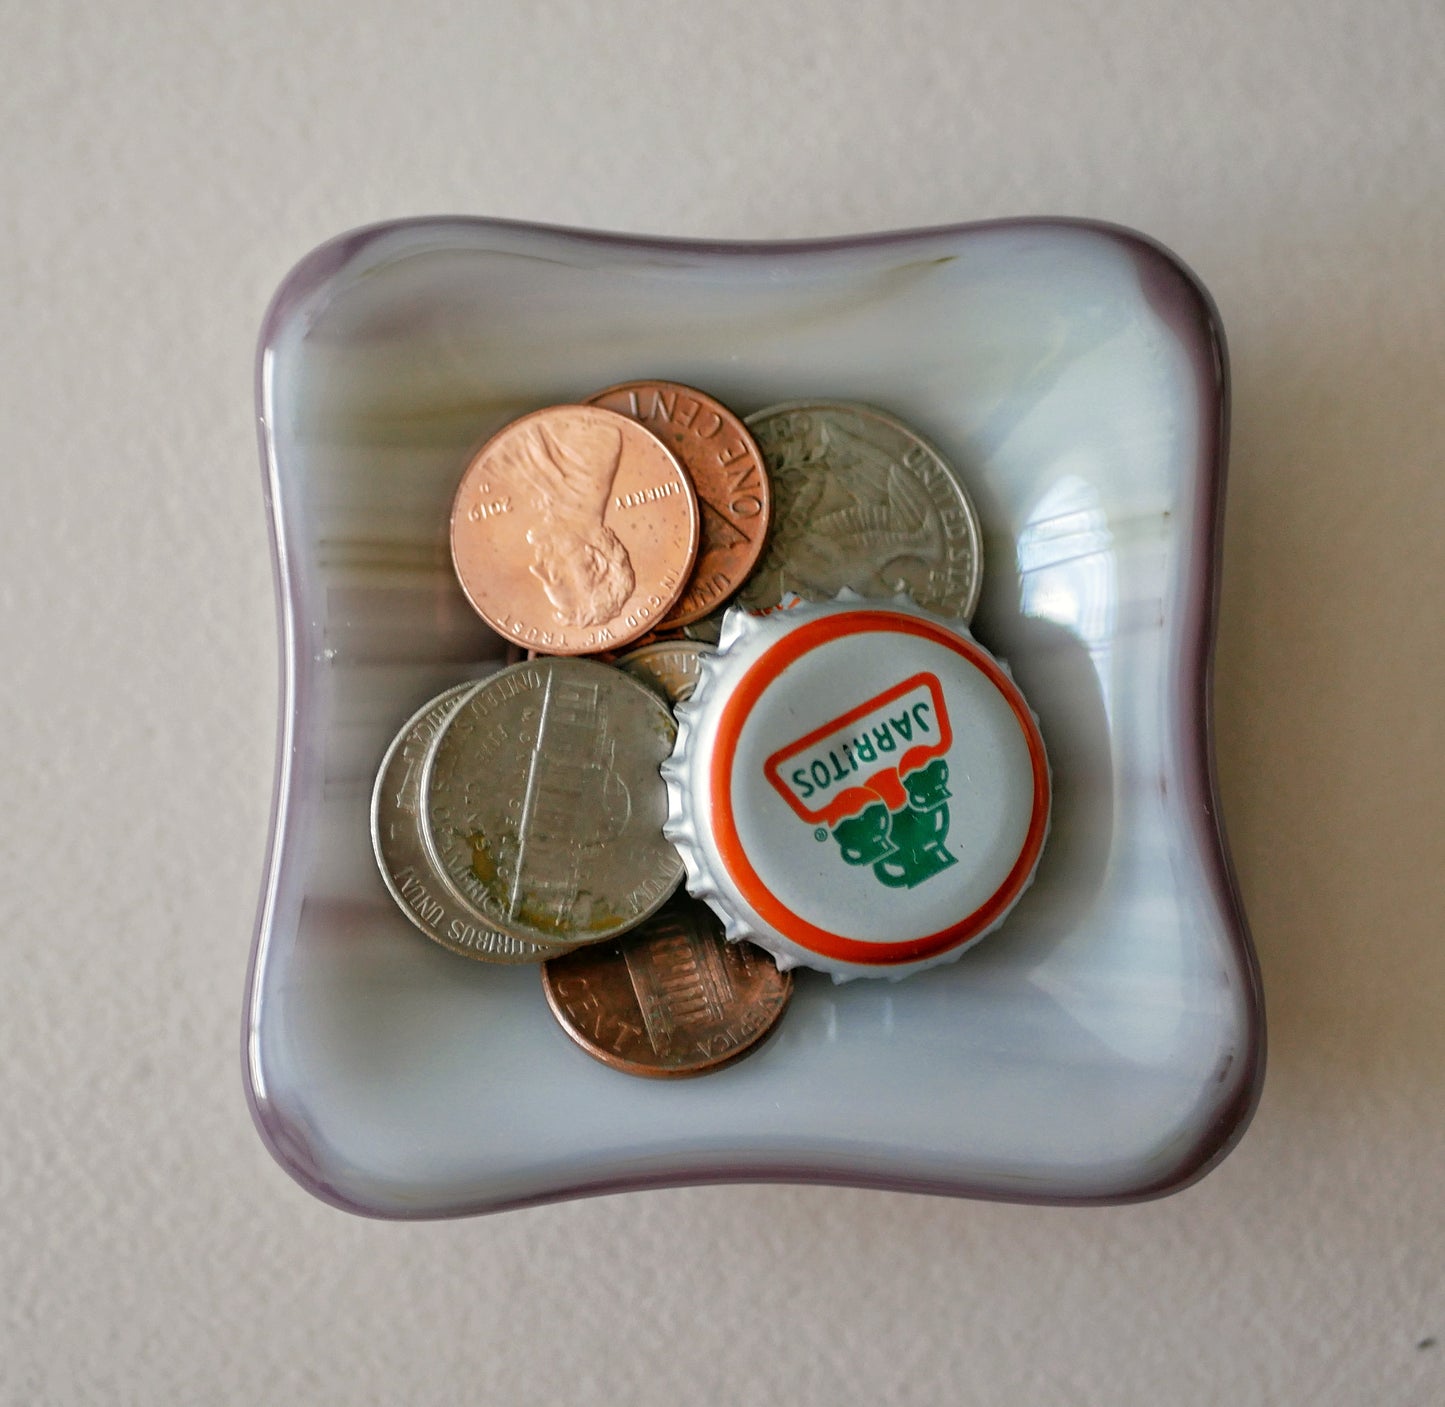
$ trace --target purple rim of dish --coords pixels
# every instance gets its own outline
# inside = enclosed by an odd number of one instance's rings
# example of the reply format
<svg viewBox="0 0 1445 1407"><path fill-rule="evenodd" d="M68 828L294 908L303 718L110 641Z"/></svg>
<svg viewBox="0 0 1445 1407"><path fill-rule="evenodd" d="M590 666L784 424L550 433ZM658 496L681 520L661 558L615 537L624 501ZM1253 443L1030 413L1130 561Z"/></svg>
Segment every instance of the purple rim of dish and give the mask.
<svg viewBox="0 0 1445 1407"><path fill-rule="evenodd" d="M269 1152L296 1181L319 1199L351 1213L388 1220L438 1220L634 1190L734 1183L837 1185L1036 1205L1128 1205L1181 1191L1209 1172L1232 1150L1250 1124L1262 1091L1266 1051L1264 1000L1259 968L1229 851L1219 801L1214 751L1212 667L1218 613L1230 400L1227 347L1214 299L1188 266L1160 242L1122 225L1067 217L1022 217L818 239L765 242L727 242L631 235L482 217L416 217L366 226L333 238L303 257L280 284L262 320L255 374L263 495L273 559L280 651L277 752L264 876L247 969L241 1040L243 1080L253 1121ZM1144 298L1189 352L1201 405L1217 407L1200 440L1195 477L1196 505L1203 528L1189 542L1189 589L1182 607L1181 650L1173 674L1175 741L1187 762L1187 810L1242 978L1246 1039L1237 1055L1249 1068L1236 1078L1235 1094L1165 1172L1122 1193L1045 1195L970 1186L962 1181L864 1171L812 1161L791 1167L713 1155L710 1168L581 1179L561 1189L439 1210L381 1211L351 1198L325 1177L304 1133L259 1094L253 1081L252 1042L256 982L280 860L280 843L295 719L308 701L314 664L299 651L294 622L294 578L287 570L275 465L266 440L264 363L280 329L329 277L373 243L414 227L563 236L582 244L743 260L887 247L983 232L1073 229L1114 240L1132 259ZM1221 1084L1233 1073L1230 1060L1216 1075Z"/></svg>

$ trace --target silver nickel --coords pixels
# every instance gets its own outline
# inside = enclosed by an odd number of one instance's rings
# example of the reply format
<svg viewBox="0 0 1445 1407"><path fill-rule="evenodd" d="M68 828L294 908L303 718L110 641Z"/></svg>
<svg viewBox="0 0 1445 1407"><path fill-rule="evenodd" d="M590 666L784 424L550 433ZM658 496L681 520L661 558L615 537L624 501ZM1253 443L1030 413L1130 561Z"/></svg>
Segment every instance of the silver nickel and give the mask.
<svg viewBox="0 0 1445 1407"><path fill-rule="evenodd" d="M496 928L531 943L569 946L606 939L626 931L653 913L675 890L683 874L681 859L661 832L668 805L659 767L674 746L676 727L669 708L654 692L614 667L576 658L545 657L515 665L489 678L459 704L428 754L423 782L426 839L437 867L456 890Z"/></svg>
<svg viewBox="0 0 1445 1407"><path fill-rule="evenodd" d="M621 668L650 687L673 705L690 698L698 682L702 657L714 652L715 646L699 640L681 639L656 642L639 648L620 657L617 662Z"/></svg>
<svg viewBox="0 0 1445 1407"><path fill-rule="evenodd" d="M371 809L371 831L374 851L384 884L407 917L427 937L454 952L470 958L499 963L541 962L567 951L569 945L532 943L493 929L478 911L460 899L437 873L428 853L421 826L421 783L426 753L458 705L477 686L474 680L445 691L410 718L387 750L374 785Z"/></svg>
<svg viewBox="0 0 1445 1407"><path fill-rule="evenodd" d="M847 587L869 599L886 599L903 591L923 608L968 622L975 610L982 582L982 538L976 509L958 477L937 450L900 421L868 406L842 402L798 401L765 408L745 420L763 452L774 492L773 532L765 555L737 600L751 611L774 607L789 590L809 600L830 600Z"/></svg>

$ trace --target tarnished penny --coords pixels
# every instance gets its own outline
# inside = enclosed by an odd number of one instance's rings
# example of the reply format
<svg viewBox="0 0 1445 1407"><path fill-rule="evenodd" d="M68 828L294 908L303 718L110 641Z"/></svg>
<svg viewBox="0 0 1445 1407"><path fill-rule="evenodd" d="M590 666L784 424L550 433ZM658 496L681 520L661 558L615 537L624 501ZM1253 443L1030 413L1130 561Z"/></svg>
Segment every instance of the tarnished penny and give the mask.
<svg viewBox="0 0 1445 1407"><path fill-rule="evenodd" d="M534 944L595 942L624 932L661 907L683 875L681 860L661 832L668 805L659 767L673 747L677 730L669 708L655 693L616 668L580 659L537 658L492 675L457 706L427 756L422 784L425 833L431 858L450 884L497 929Z"/></svg>
<svg viewBox="0 0 1445 1407"><path fill-rule="evenodd" d="M793 974L780 972L769 955L751 944L726 942L719 921L704 904L681 896L629 935L608 943L589 946L547 962L541 970L546 998L563 1029L588 1055L629 1074L656 1077L689 1076L713 1071L754 1049L780 1019L793 991Z"/></svg>
<svg viewBox="0 0 1445 1407"><path fill-rule="evenodd" d="M646 644L620 657L616 662L618 666L651 687L670 703L674 705L691 697L699 678L701 659L714 650L714 646L700 641L677 639Z"/></svg>
<svg viewBox="0 0 1445 1407"><path fill-rule="evenodd" d="M458 578L471 605L508 641L546 654L571 655L617 648L656 627L681 595L696 558L700 529L698 507L690 481L671 451L637 420L597 406L553 406L522 417L505 426L474 455L462 477L451 512L451 550Z"/></svg>
<svg viewBox="0 0 1445 1407"><path fill-rule="evenodd" d="M662 624L664 629L683 625L716 611L742 585L763 553L771 511L771 496L762 454L743 421L719 402L694 388L666 381L640 380L611 387L588 398L587 404L607 407L645 425L674 452L693 482L701 513L701 537L695 568L682 593Z"/></svg>
<svg viewBox="0 0 1445 1407"><path fill-rule="evenodd" d="M477 684L473 681L452 688L425 705L404 726L384 756L373 791L371 817L373 847L384 883L410 921L433 941L464 956L497 963L536 962L569 950L570 945L532 943L496 931L452 890L435 869L428 854L421 827L421 778L426 752L460 702Z"/></svg>
<svg viewBox="0 0 1445 1407"><path fill-rule="evenodd" d="M762 410L746 420L764 453L775 496L772 535L762 562L739 596L739 604L753 610L775 606L789 589L810 600L832 599L845 587L874 600L905 592L923 608L967 621L975 610L982 579L982 545L977 513L960 480L936 450L901 422L869 407L838 402L793 402Z"/></svg>

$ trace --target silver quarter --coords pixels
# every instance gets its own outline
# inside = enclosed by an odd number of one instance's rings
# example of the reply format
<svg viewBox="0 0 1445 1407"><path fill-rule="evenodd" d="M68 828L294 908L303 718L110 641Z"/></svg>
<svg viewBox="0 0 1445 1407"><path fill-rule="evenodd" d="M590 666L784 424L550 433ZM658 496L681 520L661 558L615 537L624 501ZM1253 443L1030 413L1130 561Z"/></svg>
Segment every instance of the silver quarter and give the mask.
<svg viewBox="0 0 1445 1407"><path fill-rule="evenodd" d="M454 888L496 928L533 943L571 945L610 938L633 927L661 906L682 879L682 861L661 832L668 805L659 765L671 752L677 731L669 708L656 694L620 670L591 661L551 656L515 665L489 678L459 704L428 753L422 785L425 835L433 861Z"/></svg>
<svg viewBox="0 0 1445 1407"><path fill-rule="evenodd" d="M886 599L903 591L922 607L967 622L973 615L982 581L982 541L977 512L956 473L932 446L895 418L866 406L839 402L784 402L756 413L745 421L763 451L774 491L773 531L765 555L737 600L752 611L775 606L789 590L809 600L832 600L846 587L869 599Z"/></svg>
<svg viewBox="0 0 1445 1407"><path fill-rule="evenodd" d="M698 682L702 657L715 651L713 645L698 640L681 639L655 642L622 655L617 662L621 668L650 687L673 705L690 698Z"/></svg>
<svg viewBox="0 0 1445 1407"><path fill-rule="evenodd" d="M410 718L387 750L374 785L371 809L372 844L384 884L405 914L423 934L452 951L479 960L508 963L540 962L568 950L570 945L532 943L493 929L481 914L455 894L436 870L426 848L421 822L421 784L426 753L463 698L477 686L474 680L445 691Z"/></svg>

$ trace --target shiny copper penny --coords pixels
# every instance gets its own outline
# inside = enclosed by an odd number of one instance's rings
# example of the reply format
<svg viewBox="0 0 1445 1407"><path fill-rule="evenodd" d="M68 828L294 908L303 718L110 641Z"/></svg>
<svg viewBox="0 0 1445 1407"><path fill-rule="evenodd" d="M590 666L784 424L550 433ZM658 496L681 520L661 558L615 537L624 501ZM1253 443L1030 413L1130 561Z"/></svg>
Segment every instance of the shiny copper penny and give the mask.
<svg viewBox="0 0 1445 1407"><path fill-rule="evenodd" d="M472 606L509 642L547 654L576 655L617 648L656 627L682 593L696 557L700 532L699 513L691 482L670 450L638 421L598 406L554 406L526 415L504 427L474 455L461 480L451 513L451 548L458 579Z"/></svg>
<svg viewBox="0 0 1445 1407"><path fill-rule="evenodd" d="M755 440L742 421L718 401L690 387L671 382L643 380L610 387L590 397L587 404L605 406L645 425L674 452L694 484L702 515L701 540L694 572L663 624L663 628L682 626L715 611L742 585L763 553L771 511L771 497L765 461Z"/></svg>
<svg viewBox="0 0 1445 1407"><path fill-rule="evenodd" d="M582 948L543 964L542 981L548 1003L566 1033L591 1056L625 1073L653 1077L679 1077L711 1072L753 1050L780 1019L793 991L793 974L780 972L769 955L749 943L728 943L713 912L700 902L680 895L640 927L619 939Z"/></svg>

